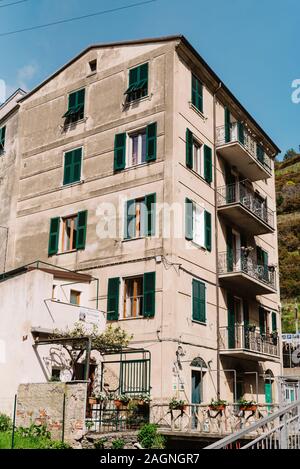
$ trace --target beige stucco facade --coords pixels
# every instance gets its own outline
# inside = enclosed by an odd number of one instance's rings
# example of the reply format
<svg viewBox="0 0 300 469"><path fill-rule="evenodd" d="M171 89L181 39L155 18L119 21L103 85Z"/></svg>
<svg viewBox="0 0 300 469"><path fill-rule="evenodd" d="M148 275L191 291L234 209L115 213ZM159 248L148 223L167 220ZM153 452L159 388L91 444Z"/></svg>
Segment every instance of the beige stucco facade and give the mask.
<svg viewBox="0 0 300 469"><path fill-rule="evenodd" d="M201 374L202 387L200 400L205 403L218 396L231 402L242 395L265 402L265 382L270 372L275 377L281 375L281 358L273 351L252 353L237 345L221 345L220 328L228 328L228 294L248 303L250 322L259 326L259 306L266 308L268 325L271 329L271 314L275 311L280 334L277 236L274 175L274 158L278 149L209 68L182 37L90 47L21 100L18 110L16 125L20 171L17 185L8 190L17 201L9 216L1 212L0 224L9 225L10 231L7 271L39 259L58 266L91 274L99 280L99 310L107 311L108 278L121 278L119 314L119 324L134 337L130 346L145 348L151 352L151 391L153 398L166 400L175 394L191 402L192 394L192 371ZM256 158L246 154L238 142L232 152L239 152L232 169L240 180L248 179L244 169L240 172L240 160L252 158L250 187L268 200L267 206L275 215L274 228L261 235L247 235L248 225L235 226L239 219L224 218L217 209L217 190L226 184L225 169L226 152L217 143L217 129L224 126L225 107L230 109L232 123L241 121L270 158L271 167L265 179L255 178L255 168L265 174ZM247 244L268 251L268 263L275 266L277 285L261 295L263 279L253 280L250 275L238 274L236 278L219 276L220 253L226 251L226 229L228 225L232 227L241 248L241 236L247 236ZM158 123L156 161L114 172L114 136L125 131L128 135L154 122ZM142 275L146 272L156 272L155 317L122 319L123 278ZM83 210L88 210L86 249L48 255L49 224L52 217L65 217ZM139 198L156 193L156 236L124 240L124 201ZM186 197L211 213L211 251L185 239L184 208ZM204 144L212 149L212 180L211 184L186 165L186 131L188 127L203 149ZM128 87L128 70L148 61L149 65L148 95L126 105L125 91ZM80 183L63 185L64 153L80 147L84 150ZM68 107L68 94L85 87L85 119L65 128L63 116ZM201 323L192 318L192 279L204 282L206 289L206 321ZM191 77L193 72L203 84L203 112L197 111L191 103ZM112 204L116 210L108 215L108 223L116 228L116 235L105 239L99 234L104 222L103 204ZM170 234L166 233L166 213L170 206L177 207L181 215L170 218ZM234 396L234 374L236 370L240 396ZM199 356L206 362L203 369L191 362ZM95 306L96 290L91 287L89 302ZM89 63L97 59L97 72L91 72ZM245 324L241 308L238 327ZM246 213L250 224L255 216L251 211ZM272 399L277 400L275 379ZM258 376L259 386L257 390L254 376Z"/></svg>

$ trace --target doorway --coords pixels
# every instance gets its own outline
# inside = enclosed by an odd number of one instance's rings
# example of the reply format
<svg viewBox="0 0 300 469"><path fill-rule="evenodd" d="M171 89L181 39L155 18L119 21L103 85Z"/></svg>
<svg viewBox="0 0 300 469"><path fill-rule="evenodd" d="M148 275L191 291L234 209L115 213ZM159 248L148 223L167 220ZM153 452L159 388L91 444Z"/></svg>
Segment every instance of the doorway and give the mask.
<svg viewBox="0 0 300 469"><path fill-rule="evenodd" d="M202 381L201 372L197 370L192 370L191 375L192 386L191 387L191 403L194 404L200 404L202 401ZM198 412L197 406L192 406L192 429L196 429L198 425L198 420L197 416Z"/></svg>

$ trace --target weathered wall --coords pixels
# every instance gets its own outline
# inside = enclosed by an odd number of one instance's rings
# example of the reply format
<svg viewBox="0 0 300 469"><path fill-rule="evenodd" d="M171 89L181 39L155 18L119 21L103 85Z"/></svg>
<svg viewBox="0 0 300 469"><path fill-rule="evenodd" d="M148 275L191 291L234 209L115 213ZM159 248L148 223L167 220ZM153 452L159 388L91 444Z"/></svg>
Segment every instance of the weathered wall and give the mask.
<svg viewBox="0 0 300 469"><path fill-rule="evenodd" d="M64 426L65 441L70 441L81 438L84 433L85 429L86 394L87 386L87 382L78 382L74 383L51 383L21 384L18 389L16 426L28 427L31 423L39 425L45 424L51 433L53 439L61 440ZM65 397L65 417L63 420L64 395Z"/></svg>

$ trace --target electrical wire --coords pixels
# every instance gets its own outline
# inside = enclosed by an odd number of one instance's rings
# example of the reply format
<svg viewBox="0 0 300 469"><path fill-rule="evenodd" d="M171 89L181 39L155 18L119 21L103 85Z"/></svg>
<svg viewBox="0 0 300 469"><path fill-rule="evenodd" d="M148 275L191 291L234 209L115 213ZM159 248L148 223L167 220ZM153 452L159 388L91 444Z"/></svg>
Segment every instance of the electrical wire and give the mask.
<svg viewBox="0 0 300 469"><path fill-rule="evenodd" d="M132 8L156 2L158 0L145 0L147 1L138 2L133 4L115 8L111 9L103 10L102 11L84 15L76 17L60 20L53 22L43 24L17 30L10 31L2 33L0 33L0 37L8 36L20 33L25 32L31 31L48 27L56 25L63 24L88 18L98 16ZM28 1L26 0L20 0L23 1Z"/></svg>
<svg viewBox="0 0 300 469"><path fill-rule="evenodd" d="M4 5L0 5L0 8L3 8L19 4L24 3L30 0L17 0L19 1L12 2Z"/></svg>

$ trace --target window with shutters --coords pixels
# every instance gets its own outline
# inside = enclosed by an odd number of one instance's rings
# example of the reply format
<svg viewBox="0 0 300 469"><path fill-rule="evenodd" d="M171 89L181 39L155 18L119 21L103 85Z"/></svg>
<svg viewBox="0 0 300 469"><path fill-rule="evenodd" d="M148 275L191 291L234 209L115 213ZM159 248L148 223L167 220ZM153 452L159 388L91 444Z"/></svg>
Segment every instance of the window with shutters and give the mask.
<svg viewBox="0 0 300 469"><path fill-rule="evenodd" d="M192 320L197 322L206 323L206 286L204 282L194 279L192 281Z"/></svg>
<svg viewBox="0 0 300 469"><path fill-rule="evenodd" d="M141 130L141 131L129 134L129 143L127 163L127 167L135 166L141 164L146 163L146 129Z"/></svg>
<svg viewBox="0 0 300 469"><path fill-rule="evenodd" d="M186 132L186 166L192 170L204 179L210 184L212 181L212 149L205 144L200 143L191 131L187 127Z"/></svg>
<svg viewBox="0 0 300 469"><path fill-rule="evenodd" d="M85 89L81 89L81 90L76 91L69 94L68 101L68 110L63 116L65 119L65 125L75 123L84 118L85 98Z"/></svg>
<svg viewBox="0 0 300 469"><path fill-rule="evenodd" d="M202 207L194 202L186 198L185 206L186 214L186 238L199 246L211 251L212 236L211 231L211 214Z"/></svg>
<svg viewBox="0 0 300 469"><path fill-rule="evenodd" d="M192 73L192 104L196 109L202 113L203 113L203 85L199 79L194 75Z"/></svg>
<svg viewBox="0 0 300 469"><path fill-rule="evenodd" d="M156 201L156 194L149 194L144 197L132 200L126 201L125 206L124 239L134 239L149 236L154 236L155 234Z"/></svg>
<svg viewBox="0 0 300 469"><path fill-rule="evenodd" d="M64 170L63 185L67 185L75 183L81 181L82 155L82 148L79 148L65 153L64 158Z"/></svg>
<svg viewBox="0 0 300 469"><path fill-rule="evenodd" d="M60 218L60 217L50 219L50 228L48 250L48 255L51 256L57 254L75 251L76 250L85 249L87 225L87 211L82 211L78 213L67 217Z"/></svg>
<svg viewBox="0 0 300 469"><path fill-rule="evenodd" d="M124 285L123 308L123 318L125 319L130 318L134 318L143 317L143 275L138 277L124 279Z"/></svg>
<svg viewBox="0 0 300 469"><path fill-rule="evenodd" d="M4 152L5 148L5 140L6 128L5 126L1 128L0 129L0 154L1 156Z"/></svg>
<svg viewBox="0 0 300 469"><path fill-rule="evenodd" d="M127 102L135 101L148 95L148 73L149 65L150 64L146 63L136 67L129 70L129 85L125 93L127 98Z"/></svg>
<svg viewBox="0 0 300 469"><path fill-rule="evenodd" d="M203 161L201 153L201 147L202 147L194 138L193 140L193 170L198 174L202 176L203 176Z"/></svg>

